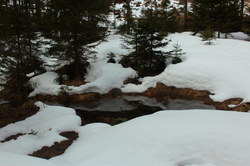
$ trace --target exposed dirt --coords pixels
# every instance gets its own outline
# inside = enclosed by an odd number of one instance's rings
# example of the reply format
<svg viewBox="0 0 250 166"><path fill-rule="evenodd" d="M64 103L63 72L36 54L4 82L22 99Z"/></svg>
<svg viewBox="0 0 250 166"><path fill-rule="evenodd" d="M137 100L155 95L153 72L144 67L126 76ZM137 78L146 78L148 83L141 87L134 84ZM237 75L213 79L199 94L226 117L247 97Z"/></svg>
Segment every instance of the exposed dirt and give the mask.
<svg viewBox="0 0 250 166"><path fill-rule="evenodd" d="M215 102L208 96L212 95L209 91L203 90L196 90L188 88L178 88L171 86L167 86L159 82L155 88L150 88L146 91L142 93L126 93L126 95L131 95L146 96L148 97L157 99L157 100L162 102L166 102L170 99L176 99L195 100L202 101L204 104L213 105L216 109L221 110L228 110L244 112L250 110L250 103L242 103L243 99L239 98L234 98L226 100L222 102ZM101 95L97 93L91 93L79 94L71 95L65 94L58 96L51 96L47 95L45 96L39 95L32 99L35 100L50 102L58 102L66 106L71 103L84 103L96 101L105 98L112 97L121 96L124 94L118 89L113 89L108 93L104 95ZM238 106L232 108L227 105L237 105Z"/></svg>
<svg viewBox="0 0 250 166"><path fill-rule="evenodd" d="M97 93L90 93L80 94L70 95L66 93L64 93L58 96L48 95L36 95L38 96L31 98L34 100L48 102L58 102L64 105L66 105L70 103L83 103L95 101L99 100L99 99L103 96Z"/></svg>
<svg viewBox="0 0 250 166"><path fill-rule="evenodd" d="M13 140L15 140L19 137L24 135L26 135L22 133L18 133L18 134L7 137L5 140L1 141L0 142L3 143Z"/></svg>
<svg viewBox="0 0 250 166"><path fill-rule="evenodd" d="M71 81L67 80L63 81L62 85L63 83L63 85L72 86L80 86L85 84L88 83L83 80L79 79L76 79Z"/></svg>
<svg viewBox="0 0 250 166"><path fill-rule="evenodd" d="M167 101L170 99L177 99L196 100L201 101L209 105L213 105L216 109L221 110L230 110L234 111L247 112L250 108L250 103L240 103L244 100L240 98L234 98L226 100L222 102L214 102L209 96L209 95L213 95L208 91L202 90L196 90L188 88L178 88L171 86L167 86L159 82L155 88L150 88L146 91L141 94L137 93L132 94L135 95L144 95L152 98L156 98L159 101ZM231 105L237 105L238 106L231 108L228 106Z"/></svg>
<svg viewBox="0 0 250 166"><path fill-rule="evenodd" d="M30 101L25 103L21 106L19 107L14 107L8 103L0 105L0 128L5 126L11 123L12 123L26 119L26 118L31 116L35 114L39 109L38 107L34 105L34 101Z"/></svg>
<svg viewBox="0 0 250 166"><path fill-rule="evenodd" d="M68 140L63 141L58 143L59 142L55 142L55 144L53 146L49 147L46 146L35 152L29 155L31 156L40 157L40 158L49 159L56 156L63 154L65 151L73 142L75 140L78 138L78 133L71 131L67 131L69 132L64 132L59 135L66 137Z"/></svg>

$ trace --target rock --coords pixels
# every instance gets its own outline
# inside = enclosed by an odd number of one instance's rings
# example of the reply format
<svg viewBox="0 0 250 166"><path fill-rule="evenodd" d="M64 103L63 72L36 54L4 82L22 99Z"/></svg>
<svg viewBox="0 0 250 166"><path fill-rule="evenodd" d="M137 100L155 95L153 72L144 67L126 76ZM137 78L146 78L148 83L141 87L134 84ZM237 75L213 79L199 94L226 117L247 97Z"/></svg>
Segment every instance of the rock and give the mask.
<svg viewBox="0 0 250 166"><path fill-rule="evenodd" d="M156 73L160 73L164 71L166 67L166 63L163 61L158 61L154 63L151 70L152 70L152 72Z"/></svg>
<svg viewBox="0 0 250 166"><path fill-rule="evenodd" d="M122 95L122 91L120 89L116 88L112 89L112 90L108 92L107 96L114 97L121 96ZM105 96L106 96L106 95L105 94Z"/></svg>
<svg viewBox="0 0 250 166"><path fill-rule="evenodd" d="M149 97L153 97L160 100L165 97L168 96L175 99L177 98L181 99L194 100L202 100L211 101L210 97L209 99L210 92L203 90L195 90L188 88L178 88L171 86L167 86L161 83L157 83L157 86L154 88L149 88L147 91L143 92L144 95Z"/></svg>
<svg viewBox="0 0 250 166"><path fill-rule="evenodd" d="M172 62L172 64L177 64L182 62L182 59L178 57L173 57Z"/></svg>
<svg viewBox="0 0 250 166"><path fill-rule="evenodd" d="M116 63L115 59L111 58L106 62L109 63Z"/></svg>

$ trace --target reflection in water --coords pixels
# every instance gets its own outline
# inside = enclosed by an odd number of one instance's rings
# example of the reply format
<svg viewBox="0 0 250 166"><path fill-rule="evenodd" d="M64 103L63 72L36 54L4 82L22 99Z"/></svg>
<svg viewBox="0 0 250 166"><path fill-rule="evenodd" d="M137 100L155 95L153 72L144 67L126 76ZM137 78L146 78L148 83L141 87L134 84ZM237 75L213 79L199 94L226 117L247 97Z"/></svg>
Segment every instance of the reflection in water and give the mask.
<svg viewBox="0 0 250 166"><path fill-rule="evenodd" d="M94 102L71 104L67 106L73 108L76 110L77 115L81 117L82 121L82 125L83 125L95 122L103 122L112 125L118 124L125 121L141 116L151 114L158 111L163 110L175 110L198 109L215 109L213 106L204 104L200 101L181 100L181 99L170 100L165 103L160 102L153 98L149 98L144 96L121 96L118 98L108 98L102 99ZM52 105L59 105L61 104L55 103L46 103Z"/></svg>
<svg viewBox="0 0 250 166"><path fill-rule="evenodd" d="M105 98L97 101L85 103L79 103L69 104L68 107L75 109L89 111L99 111L112 112L129 111L137 109L141 107L156 107L160 110L176 110L197 109L215 109L213 106L205 104L204 103L200 101L192 100L174 99L164 103L162 102L157 101L156 99L143 96L131 96L125 95L118 98ZM48 103L46 104L55 105L60 105L62 104L46 102Z"/></svg>
<svg viewBox="0 0 250 166"><path fill-rule="evenodd" d="M68 105L71 107L75 109L90 111L108 111L112 112L127 111L134 110L142 106L153 107L157 107L161 110L176 110L197 109L215 109L213 106L205 104L204 103L200 101L190 100L186 100L178 99L170 100L166 103L164 103L160 102L153 98L149 98L144 96L123 96L120 98L108 98L102 99L98 101L86 103L81 103L72 105Z"/></svg>

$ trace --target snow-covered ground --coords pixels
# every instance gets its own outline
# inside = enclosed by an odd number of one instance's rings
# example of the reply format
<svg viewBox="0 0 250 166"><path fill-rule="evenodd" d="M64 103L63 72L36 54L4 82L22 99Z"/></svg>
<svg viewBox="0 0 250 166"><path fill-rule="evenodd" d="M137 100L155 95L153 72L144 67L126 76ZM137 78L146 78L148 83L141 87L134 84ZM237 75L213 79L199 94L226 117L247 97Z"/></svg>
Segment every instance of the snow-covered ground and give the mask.
<svg viewBox="0 0 250 166"><path fill-rule="evenodd" d="M142 85L138 85L130 84L124 85L123 81L130 77L136 77L136 72L130 68L124 68L119 64L113 64L107 63L108 57L107 59L108 53L112 52L116 54L116 59L118 62L122 54L126 54L128 50L122 48L122 43L121 36L117 35L110 35L107 40L108 41L99 45L96 49L98 53L95 60L90 60L91 66L86 77L87 84L77 87L68 86L69 93L73 94L89 92L97 92L102 94L107 92L114 88L119 88L124 92L142 92L151 87L155 87L157 82L161 82L167 85L175 86L181 88L191 88L201 90L207 90L214 94L210 97L216 101L222 101L231 98L242 98L246 101L250 102L250 77L248 77L248 71L250 71L250 43L244 40L226 39L218 39L214 41L214 45L209 46L204 44L199 36L193 36L188 32L180 33L172 34L169 38L172 42L166 47L162 49L169 50L173 49L172 45L178 43L186 54L183 56L183 62L175 65L169 65L164 72L157 76L153 77L146 77L142 79ZM44 74L34 77L30 81L34 89L30 96L38 95L39 93L57 95L62 87L55 82L57 75L51 71ZM247 36L241 33L237 33L232 35L238 39L242 39Z"/></svg>
<svg viewBox="0 0 250 166"><path fill-rule="evenodd" d="M13 124L10 124L0 129L0 141L4 140L10 136L18 134L26 134L21 136L16 140L9 141L4 143L0 143L0 150L10 152L21 154L29 154L40 149L44 146L52 146L56 142L60 142L66 139L66 138L59 135L62 132L67 131L71 131L75 129L80 126L81 122L80 117L76 116L74 109L69 108L54 106L49 106L39 102L35 104L40 107L40 111L35 115L30 117L23 121L17 122ZM8 166L6 165L1 165L2 163L0 161L0 166Z"/></svg>
<svg viewBox="0 0 250 166"><path fill-rule="evenodd" d="M154 114L140 117L115 126L99 123L95 123L84 126L79 126L79 119L72 108L54 107L37 103L41 109L37 114L25 120L10 125L4 128L0 129L1 140L10 135L19 132L27 133L34 131L36 135L21 136L16 140L0 144L0 166L18 166L22 165L29 166L37 165L46 166L130 166L231 166L249 166L250 160L250 135L249 131L250 121L250 113L245 113L211 110L160 111ZM65 153L57 157L47 160L40 159L23 155L38 149L37 144L50 145L52 140L57 141L65 139L59 137L58 132L72 130L79 132L79 138L67 149Z"/></svg>
<svg viewBox="0 0 250 166"><path fill-rule="evenodd" d="M214 110L203 110L163 111L147 116L143 116L115 126L101 123L95 123L80 127L81 121L73 109L69 108L48 105L38 102L40 109L38 113L22 121L11 124L0 129L0 142L12 135L23 134L15 140L0 143L0 166L110 166L249 166L250 160L250 135L249 131L250 121L250 113L231 112ZM40 94L58 95L61 90L66 90L71 94L76 94L90 92L106 93L114 88L118 88L125 92L142 92L151 87L155 87L157 82L170 86L174 86L182 88L190 88L210 91L213 95L209 96L216 101L222 101L226 99L238 97L250 103L250 78L247 73L250 69L250 43L246 41L250 38L242 33L234 33L226 39L218 39L214 41L215 45L209 46L204 44L198 36L191 36L189 32L172 34L169 38L172 42L163 50L172 50L172 46L178 42L186 53L183 57L183 62L175 65L169 65L164 72L157 76L141 78L142 85L126 84L122 84L126 79L138 76L132 68L123 68L119 63L113 64L107 63L109 52L117 54L115 58L117 62L121 59L121 54L125 54L129 51L122 48L121 35L110 35L106 42L101 43L96 49L98 53L95 59L89 60L90 66L85 79L88 83L79 87L59 85L56 81L58 75L52 71L31 78L30 82L34 90L29 96ZM65 131L75 131L79 133L79 138L61 155L47 160L26 156L41 148L67 139L59 134ZM146 5L136 6L143 0L133 0L133 15L140 16L140 10ZM48 65L56 63L50 59L46 59ZM123 9L122 5L117 5L116 9ZM177 3L171 1L173 5L180 7Z"/></svg>

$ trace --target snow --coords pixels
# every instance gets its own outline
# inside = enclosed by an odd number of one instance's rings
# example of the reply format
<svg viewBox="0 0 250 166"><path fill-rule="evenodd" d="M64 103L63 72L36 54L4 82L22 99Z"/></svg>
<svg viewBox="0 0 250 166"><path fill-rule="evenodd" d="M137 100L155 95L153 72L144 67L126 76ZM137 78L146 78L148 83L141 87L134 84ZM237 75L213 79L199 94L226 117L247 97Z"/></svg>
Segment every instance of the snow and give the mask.
<svg viewBox="0 0 250 166"><path fill-rule="evenodd" d="M227 34L227 38L230 39L247 40L248 42L250 40L250 36L249 36L246 34L242 32L233 32L235 33L231 33ZM226 34L222 34L221 37L222 38L226 38Z"/></svg>
<svg viewBox="0 0 250 166"><path fill-rule="evenodd" d="M186 54L183 57L183 62L175 65L169 65L164 72L159 75L152 77L146 77L142 78L142 84L140 85L129 84L125 85L123 83L126 79L136 77L136 72L130 68L124 68L118 63L115 64L107 63L108 57L107 59L108 53L112 52L116 54L115 60L118 62L124 54L125 54L129 51L122 48L122 40L120 35L110 35L106 42L101 43L96 49L97 53L96 59L90 60L90 67L85 78L88 83L79 87L69 86L67 91L71 94L77 94L89 92L96 92L101 94L105 94L114 88L118 88L125 92L142 92L151 87L155 87L158 82L160 82L168 86L174 86L180 88L190 88L200 90L209 90L213 95L209 96L215 101L222 101L231 98L243 98L245 103L250 101L250 78L248 77L248 72L250 69L250 57L249 42L241 40L229 39L218 39L213 41L216 45L205 45L199 36L193 36L188 32L184 33L179 33L173 34L168 38L172 41L167 47L163 48L166 51L171 50L173 45L178 42L183 50ZM62 86L56 83L57 74L52 72L48 72L32 78L30 82L35 91L30 93L30 96L34 96L38 94L45 94L58 95ZM238 39L240 35L242 33L238 33ZM237 34L233 36L237 39Z"/></svg>
<svg viewBox="0 0 250 166"><path fill-rule="evenodd" d="M123 82L127 79L131 77L136 77L137 73L133 69L129 68L123 68L122 65L118 64L107 63L108 59L108 53L112 52L115 54L124 54L128 51L121 48L121 39L119 35L111 35L108 39L109 42L105 42L99 45L95 50L98 51L97 58L90 60L91 64L85 79L88 83L84 85L78 87L72 86L68 86L68 92L71 94L77 94L91 92L97 92L101 94L105 94L114 88L119 88L119 89L123 86ZM62 87L67 87L58 84L57 79L58 75L55 72L49 71L41 75L36 76L30 79L30 83L34 90L29 94L30 97L34 96L38 94L51 95L58 95ZM120 61L120 56L116 56L115 60Z"/></svg>
<svg viewBox="0 0 250 166"><path fill-rule="evenodd" d="M57 166L127 166L152 166L244 166L248 166L250 161L250 135L249 131L250 121L250 114L246 113L212 110L205 110L161 111L150 115L144 116L113 126L102 123L94 123L83 126L80 126L80 119L75 115L75 111L70 108L51 106L38 102L37 104L40 108L39 112L33 116L22 121L14 123L0 129L1 140L11 135L18 133L37 133L34 135L21 136L17 139L0 144L0 155L1 165L8 166L30 165ZM79 132L79 137L62 155L46 160L26 156L23 154L29 154L43 146L49 146L56 142L66 140L58 134L63 131L73 131Z"/></svg>
<svg viewBox="0 0 250 166"><path fill-rule="evenodd" d="M222 111L194 110L188 111L166 111L158 112L154 114L137 118L133 120L114 126L109 126L98 124L93 124L84 126L79 129L80 135L79 139L70 146L63 155L51 159L51 162L61 165L102 166L134 166L141 165L145 166L149 165L162 166L185 166L189 165L196 166L248 166L250 161L250 141L249 143L250 136L248 127L250 124L250 114L246 113L226 112ZM94 130L96 125L97 131Z"/></svg>
<svg viewBox="0 0 250 166"><path fill-rule="evenodd" d="M74 109L55 106L49 106L39 102L35 104L40 107L40 111L36 114L22 121L10 124L0 129L0 140L3 141L8 137L12 135L20 134L24 134L26 135L19 136L17 140L13 140L1 143L0 144L0 150L10 152L21 154L30 154L35 151L40 149L44 146L50 146L54 144L54 142L60 142L67 139L59 135L62 131L71 131L77 128L81 123L81 119L75 115Z"/></svg>
<svg viewBox="0 0 250 166"><path fill-rule="evenodd" d="M170 110L158 112L151 115L144 116L113 126L102 123L94 123L82 126L80 117L78 117L73 109L64 107L46 105L40 102L35 103L41 109L38 113L24 120L0 128L0 142L11 136L18 134L23 134L16 139L0 143L0 166L17 166L21 165L30 166L108 166L235 166L248 166L250 162L250 135L249 131L250 121L250 114L215 110L186 110L178 111ZM130 84L124 85L125 79L136 77L136 72L130 68L124 68L119 64L107 63L109 53L115 53L117 63L128 50L123 49L121 36L112 33L107 40L96 47L96 58L89 59L90 65L85 80L86 84L77 87L73 86L59 85L57 81L58 75L52 70L57 62L54 58L43 58L46 62L48 72L33 77L33 73L28 74L31 78L29 82L34 90L30 93L30 97L40 94L49 95L58 95L62 89L66 90L71 94L78 94L92 92L104 94L116 87L124 92L142 92L151 87L155 87L158 82L179 88L189 88L201 90L207 90L211 92L210 97L215 101L221 101L231 98L242 98L244 102L250 102L250 80L248 76L250 68L250 58L249 41L249 36L241 32L231 33L227 39L218 39L213 41L215 45L209 46L204 44L199 36L191 36L189 32L172 34L169 38L172 42L163 50L170 51L172 45L178 42L185 53L183 57L183 62L178 64L168 66L163 73L153 77L147 77L141 78L142 84L138 85ZM80 137L61 155L48 160L27 156L29 154L40 149L44 146L49 146L67 139L59 134L65 131L77 131ZM140 6L136 6L136 2L142 2L142 0L134 0L132 5L134 17L140 16L141 9L146 7L144 3ZM140 101L147 105L156 106L154 101L143 98ZM167 106L173 109L183 101L178 99L173 102L173 106ZM137 101L137 98L124 98L130 101ZM115 7L120 10L124 7L120 4ZM172 1L173 6L182 7L173 1ZM113 104L121 102L118 98ZM228 106L232 108L237 106L232 104ZM107 104L101 108L106 109ZM113 15L110 20L114 19Z"/></svg>
<svg viewBox="0 0 250 166"><path fill-rule="evenodd" d="M103 61L96 63L92 64L91 68L87 76L86 77L86 81L91 83L88 83L79 87L70 87L71 91L69 92L72 94L80 93L78 94L89 92L97 92L101 94L107 93L108 92L114 88L119 88L119 89L123 86L123 82L127 79L131 77L135 77L137 75L135 71L130 68L126 69L124 68L119 64L109 64L104 61Z"/></svg>
<svg viewBox="0 0 250 166"><path fill-rule="evenodd" d="M249 42L230 39L217 39L214 46L209 46L204 44L199 37L193 36L186 32L187 33L173 34L171 38L173 44L178 42L186 53L183 58L184 62L174 65L169 65L164 72L157 76L153 77L146 77L142 79L142 85L137 85L129 84L122 88L122 92L142 92L146 90L150 87L155 87L157 82L160 82L166 85L181 88L191 88L201 90L207 90L214 94L209 97L216 101L222 101L231 98L242 98L246 101L250 101L250 88L249 86L250 80L247 76L250 69L250 56Z"/></svg>
<svg viewBox="0 0 250 166"><path fill-rule="evenodd" d="M228 106L229 108L233 108L237 106L238 105L233 104L229 104Z"/></svg>
<svg viewBox="0 0 250 166"><path fill-rule="evenodd" d="M0 165L3 166L58 166L54 164L53 163L48 161L49 160L41 159L24 155L16 154L3 151L0 150L0 157L1 161Z"/></svg>
<svg viewBox="0 0 250 166"><path fill-rule="evenodd" d="M58 94L59 90L61 86L59 85L58 84L56 80L58 76L55 72L46 72L46 73L36 76L30 79L30 81L29 81L31 85L34 90L29 94L30 97L35 96L37 94Z"/></svg>

